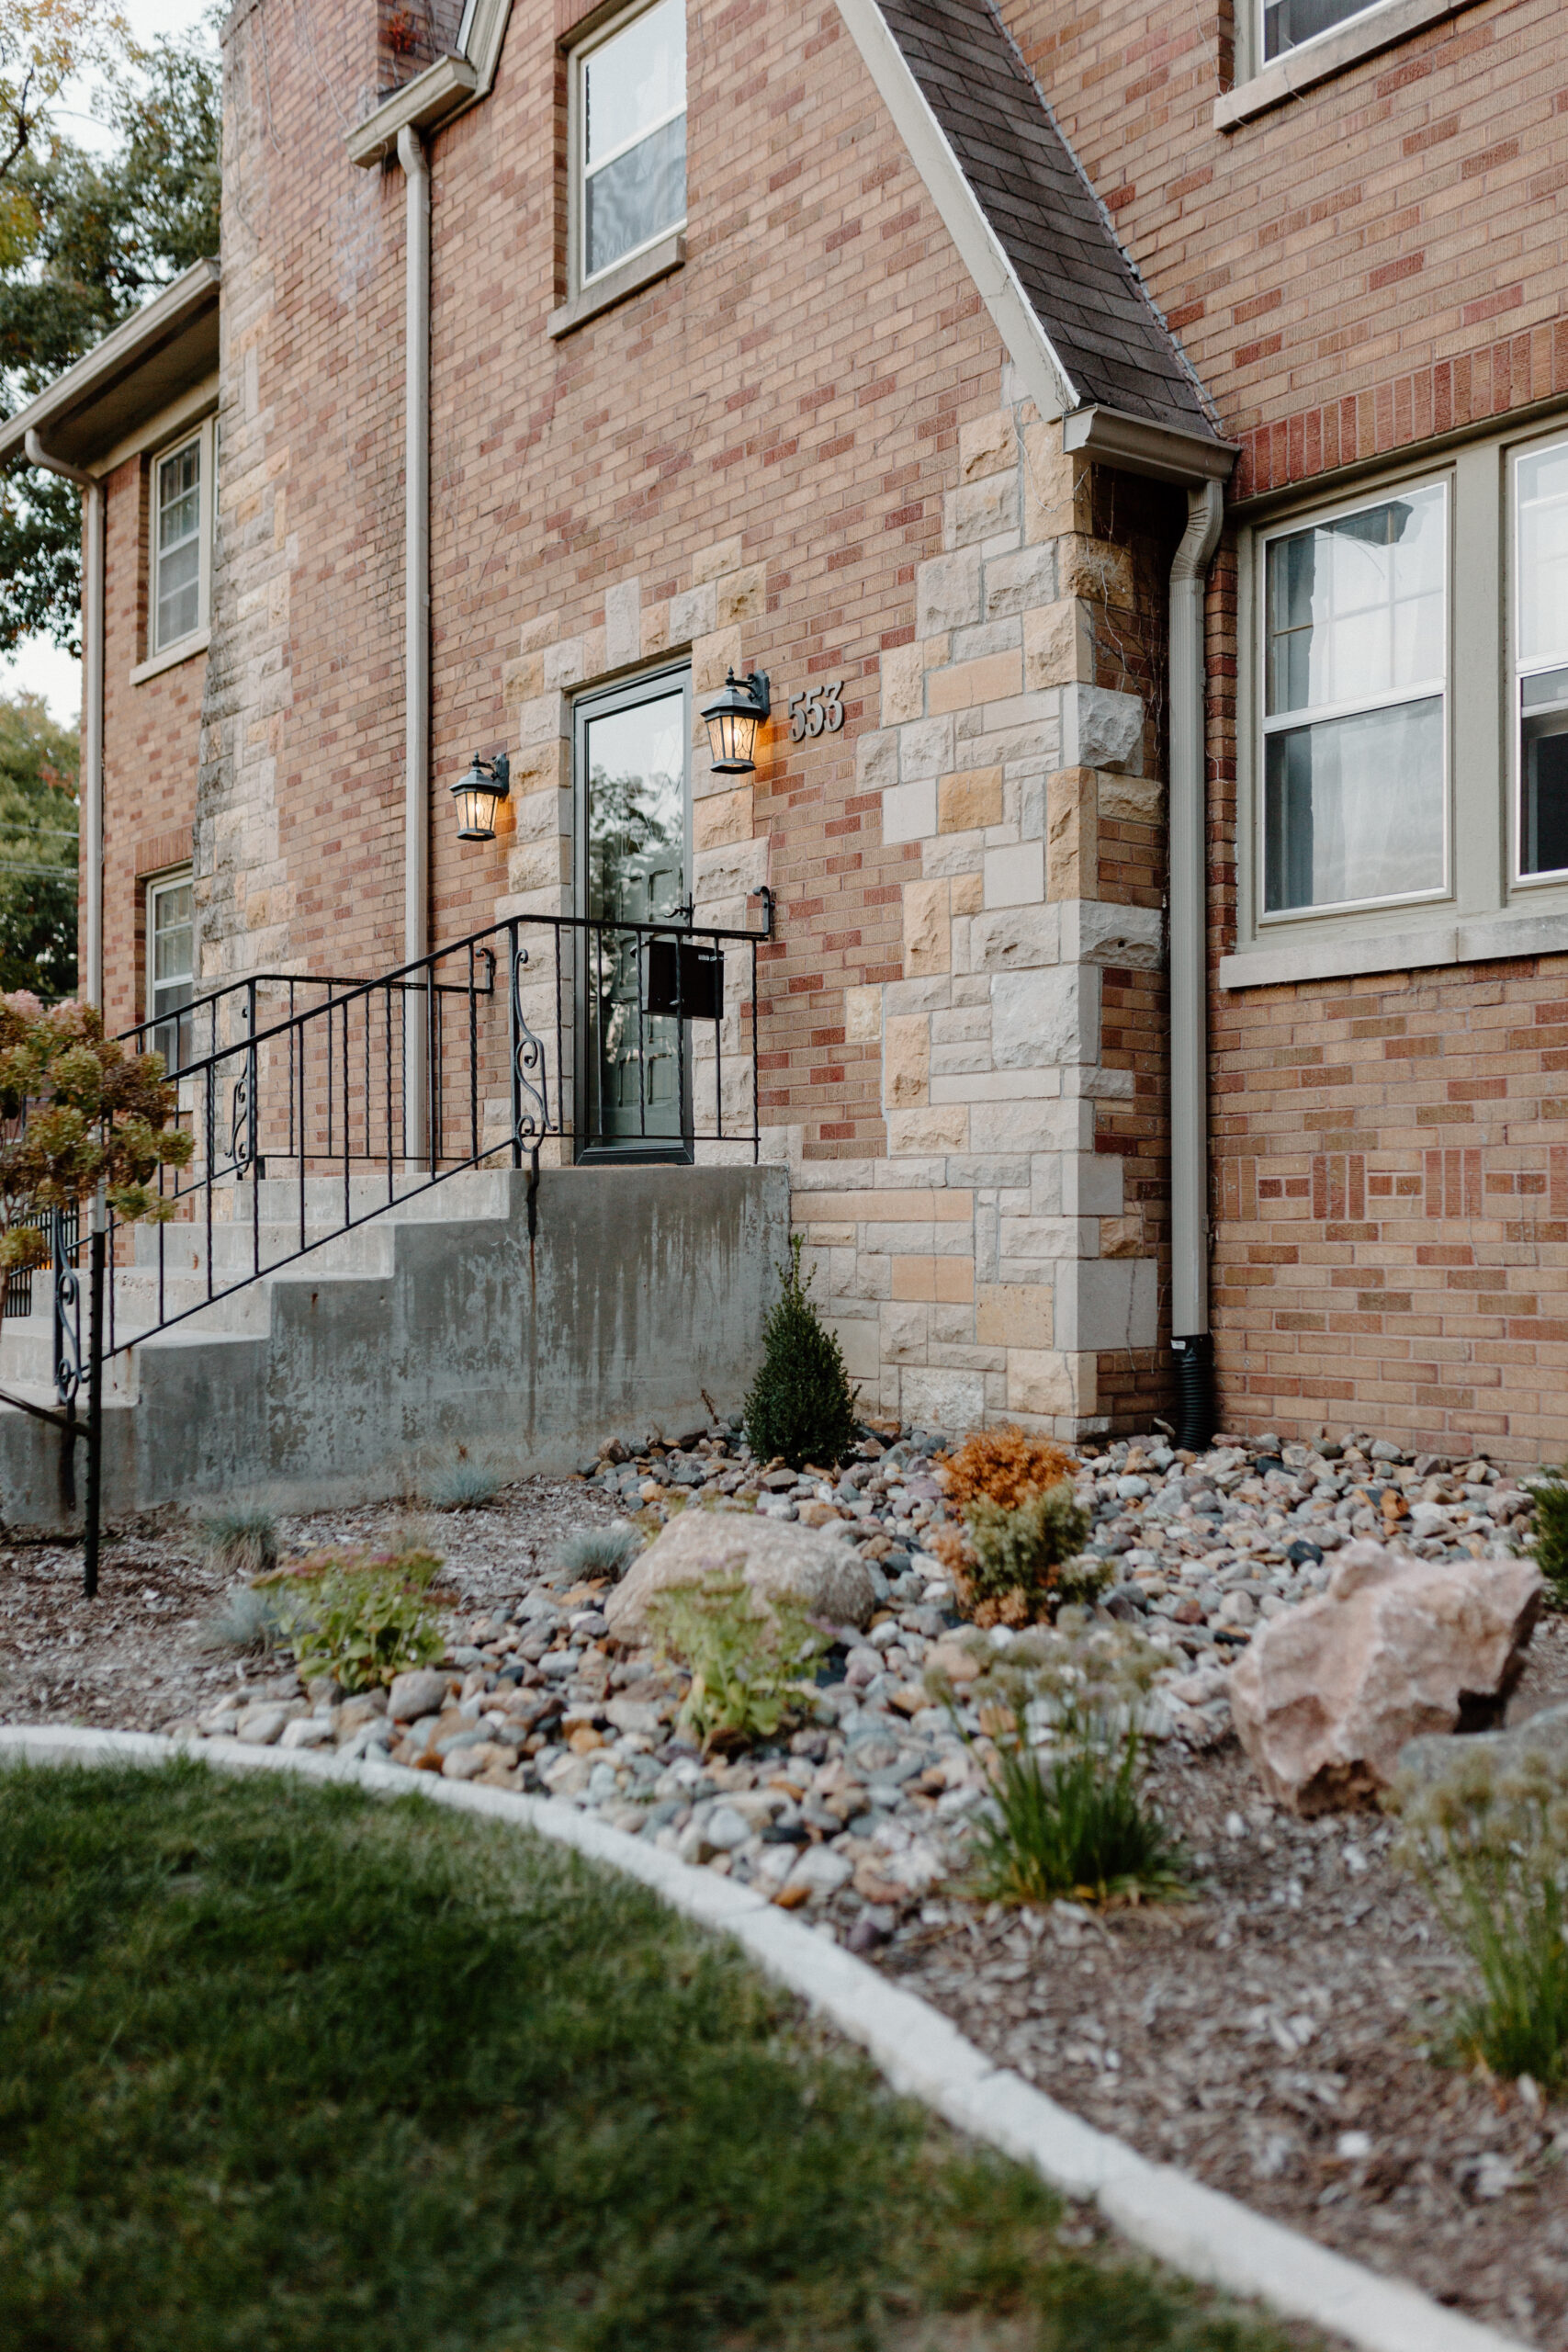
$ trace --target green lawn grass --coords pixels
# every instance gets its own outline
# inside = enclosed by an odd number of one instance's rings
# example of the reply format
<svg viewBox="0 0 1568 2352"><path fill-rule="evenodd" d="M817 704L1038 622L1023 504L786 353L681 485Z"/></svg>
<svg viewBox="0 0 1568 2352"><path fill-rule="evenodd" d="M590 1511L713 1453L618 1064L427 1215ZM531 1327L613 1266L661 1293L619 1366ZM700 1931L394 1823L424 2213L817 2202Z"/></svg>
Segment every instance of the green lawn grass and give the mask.
<svg viewBox="0 0 1568 2352"><path fill-rule="evenodd" d="M1055 2204L1028 2174L965 2147L808 2021L738 1956L610 1873L501 1826L279 1777L234 1781L183 1762L156 1770L11 1770L0 1773L0 2344L8 2352L774 2352L947 2340L955 2312L964 2344L1032 2345L1049 2352L1266 2352L1284 2340L1135 2262L1059 2245Z"/></svg>

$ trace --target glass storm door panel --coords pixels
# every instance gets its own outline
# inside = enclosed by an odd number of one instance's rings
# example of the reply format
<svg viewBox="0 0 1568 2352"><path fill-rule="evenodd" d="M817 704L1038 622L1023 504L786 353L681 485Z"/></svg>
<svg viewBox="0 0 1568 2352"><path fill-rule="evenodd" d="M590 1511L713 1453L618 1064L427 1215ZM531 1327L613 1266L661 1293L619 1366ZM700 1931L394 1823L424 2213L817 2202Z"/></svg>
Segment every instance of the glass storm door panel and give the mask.
<svg viewBox="0 0 1568 2352"><path fill-rule="evenodd" d="M584 943L584 1026L580 1136L587 1148L680 1153L689 1129L687 1057L677 1021L647 1012L647 937L615 926L689 921L689 680L681 673L579 707L577 733L578 784L585 911L593 925Z"/></svg>

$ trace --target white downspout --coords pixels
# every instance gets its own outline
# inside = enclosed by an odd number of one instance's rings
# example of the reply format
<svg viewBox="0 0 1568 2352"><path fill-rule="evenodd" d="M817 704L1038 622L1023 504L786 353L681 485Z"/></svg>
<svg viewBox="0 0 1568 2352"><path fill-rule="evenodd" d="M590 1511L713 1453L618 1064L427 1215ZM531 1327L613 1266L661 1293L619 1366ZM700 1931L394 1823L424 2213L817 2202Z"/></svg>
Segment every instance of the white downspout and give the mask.
<svg viewBox="0 0 1568 2352"><path fill-rule="evenodd" d="M1224 485L1212 480L1189 490L1189 521L1171 567L1169 594L1169 1005L1171 1097L1172 1331L1185 1419L1190 1405L1201 1418L1209 1387L1209 1250L1206 1015L1207 1002L1204 604L1207 576L1224 522ZM1213 1429L1182 1430L1183 1442L1206 1443Z"/></svg>
<svg viewBox="0 0 1568 2352"><path fill-rule="evenodd" d="M80 814L85 850L85 939L79 969L79 989L88 1003L102 1012L104 1005L103 903L104 885L104 735L106 495L104 484L91 473L45 451L35 429L27 431L25 451L31 465L78 483L84 491L85 530L83 628L85 741Z"/></svg>
<svg viewBox="0 0 1568 2352"><path fill-rule="evenodd" d="M405 868L403 961L411 964L429 953L429 760L431 706L429 540L430 334L430 186L428 164L417 130L405 125L398 134L398 155L406 181L405 447L405 761L404 802ZM405 995L405 1153L412 1159L425 1149L427 998Z"/></svg>

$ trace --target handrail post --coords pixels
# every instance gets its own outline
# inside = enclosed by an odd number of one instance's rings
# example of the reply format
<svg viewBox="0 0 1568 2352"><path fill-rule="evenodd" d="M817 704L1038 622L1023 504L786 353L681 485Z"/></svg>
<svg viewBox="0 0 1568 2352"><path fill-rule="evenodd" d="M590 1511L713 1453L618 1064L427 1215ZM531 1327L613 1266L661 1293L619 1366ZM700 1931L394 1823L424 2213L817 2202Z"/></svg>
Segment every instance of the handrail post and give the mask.
<svg viewBox="0 0 1568 2352"><path fill-rule="evenodd" d="M89 1280L89 1340L87 1450L84 1556L84 1594L91 1600L98 1590L102 1472L102 1422L103 1314L106 1247L106 1194L100 1182L94 1198L90 1242Z"/></svg>

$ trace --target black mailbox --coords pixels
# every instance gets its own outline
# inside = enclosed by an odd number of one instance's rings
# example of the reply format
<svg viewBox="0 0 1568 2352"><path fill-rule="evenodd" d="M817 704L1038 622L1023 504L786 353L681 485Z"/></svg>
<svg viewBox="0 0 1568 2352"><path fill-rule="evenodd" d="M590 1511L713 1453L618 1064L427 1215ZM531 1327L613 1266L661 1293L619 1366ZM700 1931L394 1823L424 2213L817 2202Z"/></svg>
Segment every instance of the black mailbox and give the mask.
<svg viewBox="0 0 1568 2352"><path fill-rule="evenodd" d="M719 949L685 939L656 937L649 944L645 1009L649 1015L677 1016L686 1020L719 1020L723 1012L723 956Z"/></svg>

